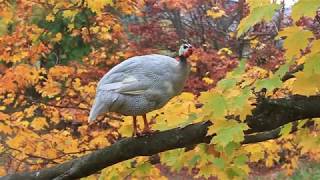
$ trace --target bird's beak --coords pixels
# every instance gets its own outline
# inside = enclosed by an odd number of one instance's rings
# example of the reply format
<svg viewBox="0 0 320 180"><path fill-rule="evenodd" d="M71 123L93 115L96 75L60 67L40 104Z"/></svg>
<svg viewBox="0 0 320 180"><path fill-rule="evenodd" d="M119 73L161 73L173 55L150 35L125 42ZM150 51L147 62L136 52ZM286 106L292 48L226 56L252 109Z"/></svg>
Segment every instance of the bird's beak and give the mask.
<svg viewBox="0 0 320 180"><path fill-rule="evenodd" d="M193 51L193 47L190 47L183 55L185 56L183 57L187 57L186 58L192 55Z"/></svg>

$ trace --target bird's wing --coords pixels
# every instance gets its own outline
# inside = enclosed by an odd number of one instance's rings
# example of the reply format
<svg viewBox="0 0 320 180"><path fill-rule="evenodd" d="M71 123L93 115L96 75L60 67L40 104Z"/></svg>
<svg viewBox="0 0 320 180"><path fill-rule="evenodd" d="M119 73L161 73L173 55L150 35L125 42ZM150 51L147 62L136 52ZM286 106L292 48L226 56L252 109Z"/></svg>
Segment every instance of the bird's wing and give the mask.
<svg viewBox="0 0 320 180"><path fill-rule="evenodd" d="M123 79L120 81L110 83L102 84L98 87L98 90L112 91L123 94L130 95L137 95L142 94L150 87L146 84L148 83L143 83L143 81L139 80L134 76L127 76L127 77Z"/></svg>
<svg viewBox="0 0 320 180"><path fill-rule="evenodd" d="M177 63L175 59L166 56L158 55L146 55L144 56L139 56L133 57L123 62L116 66L107 73L100 81L97 88L99 90L113 91L118 93L130 95L137 95L145 93L149 89L155 84L161 84L161 82L154 83L155 79L161 80L170 80L170 74L174 74L175 67Z"/></svg>

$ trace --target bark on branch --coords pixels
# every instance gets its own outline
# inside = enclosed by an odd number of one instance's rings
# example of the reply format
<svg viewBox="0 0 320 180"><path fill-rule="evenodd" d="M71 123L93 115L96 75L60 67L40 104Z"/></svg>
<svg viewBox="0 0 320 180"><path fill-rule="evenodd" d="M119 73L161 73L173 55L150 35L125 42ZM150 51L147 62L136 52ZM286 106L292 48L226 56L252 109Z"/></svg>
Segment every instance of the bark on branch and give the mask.
<svg viewBox="0 0 320 180"><path fill-rule="evenodd" d="M157 153L172 149L187 147L197 144L210 142L211 138L206 135L211 122L210 121L189 125L183 128L177 128L152 134L148 136L122 139L110 146L93 152L80 158L74 159L59 165L49 168L42 169L38 171L19 173L5 176L0 179L5 180L32 179L39 180L56 179L54 180L76 179L90 175L104 168L125 160L140 156L150 156ZM309 118L320 117L320 112L317 107L320 103L320 96L313 96L309 97L301 96L291 96L293 97L270 100L266 99L259 103L254 111L252 116L248 117L246 121L253 131L246 133L259 132L254 134L247 134L244 141L241 143L245 144L259 142L279 137L280 129L282 125L302 119ZM291 130L295 131L296 129Z"/></svg>

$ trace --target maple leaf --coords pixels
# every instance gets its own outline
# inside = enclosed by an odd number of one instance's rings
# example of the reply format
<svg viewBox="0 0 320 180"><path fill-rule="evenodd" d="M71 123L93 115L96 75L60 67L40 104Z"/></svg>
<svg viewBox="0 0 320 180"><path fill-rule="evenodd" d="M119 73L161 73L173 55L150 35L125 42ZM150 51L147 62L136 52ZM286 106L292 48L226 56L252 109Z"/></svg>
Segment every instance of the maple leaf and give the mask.
<svg viewBox="0 0 320 180"><path fill-rule="evenodd" d="M251 11L249 15L241 20L241 21L238 27L237 37L239 37L244 33L248 31L250 27L263 20L268 21L270 21L272 18L276 10L280 8L280 5L273 3L271 5L270 1L266 3L263 3L267 1L261 1L261 4L256 1L251 1L251 3L249 3L249 7L251 4L250 11Z"/></svg>
<svg viewBox="0 0 320 180"><path fill-rule="evenodd" d="M218 119L224 119L225 116L227 111L227 103L225 99L222 95L218 94L208 93L202 93L199 99L201 99L199 100L206 103L204 105L202 109L210 114L212 113L212 115L213 119L217 120Z"/></svg>
<svg viewBox="0 0 320 180"><path fill-rule="evenodd" d="M309 43L309 37L310 39L313 35L311 31L304 30L300 27L294 26L293 27L289 27L284 29L284 30L279 32L278 36L280 37L285 36L287 37L284 42L284 47L286 50L286 51L285 55L288 61L292 60L293 57L298 57L300 54L300 50L304 50L307 46Z"/></svg>
<svg viewBox="0 0 320 180"><path fill-rule="evenodd" d="M59 94L61 91L61 84L55 81L51 78L49 77L47 81L45 81L43 86L39 85L36 86L36 90L41 93L43 97L48 96L50 98L54 97L54 96Z"/></svg>
<svg viewBox="0 0 320 180"><path fill-rule="evenodd" d="M92 11L97 13L101 13L102 9L107 5L112 5L113 3L113 1L111 0L86 0L88 6Z"/></svg>
<svg viewBox="0 0 320 180"><path fill-rule="evenodd" d="M9 134L9 135L13 133L14 132L12 128L9 126L2 123L0 123L0 132L4 133L5 134Z"/></svg>
<svg viewBox="0 0 320 180"><path fill-rule="evenodd" d="M319 85L317 82L317 81L320 76L320 74L314 75L309 75L304 72L299 72L295 74L297 79L294 81L293 86L292 92L295 94L300 94L308 96L317 94L319 91L320 86Z"/></svg>
<svg viewBox="0 0 320 180"><path fill-rule="evenodd" d="M44 128L49 126L49 124L47 122L46 118L42 117L36 117L36 119L35 117L31 123L31 127L35 129L36 130L40 130L44 129Z"/></svg>
<svg viewBox="0 0 320 180"><path fill-rule="evenodd" d="M247 145L244 147L245 151L246 151L250 153L250 156L249 157L251 162L258 162L258 161L263 159L265 158L265 154L264 150L265 150L262 144L258 143L257 144L253 144Z"/></svg>
<svg viewBox="0 0 320 180"><path fill-rule="evenodd" d="M291 15L293 19L294 20L296 21L300 19L300 17L304 16L313 17L316 11L320 6L320 2L317 0L299 0L297 3L296 2L292 8L292 13Z"/></svg>
<svg viewBox="0 0 320 180"><path fill-rule="evenodd" d="M217 8L219 7L214 7L210 10L207 10L207 15L215 19L218 18L219 18L226 15L225 11L221 9Z"/></svg>
<svg viewBox="0 0 320 180"><path fill-rule="evenodd" d="M14 12L13 14L13 8L12 8L6 7L8 8L3 8L1 12L0 13L1 20L4 24L8 24L13 21Z"/></svg>
<svg viewBox="0 0 320 180"><path fill-rule="evenodd" d="M231 142L240 142L244 140L244 135L243 131L248 129L248 127L246 124L240 123L226 123L229 125L218 128L216 136L213 137L211 141L211 143L220 145L224 147Z"/></svg>
<svg viewBox="0 0 320 180"><path fill-rule="evenodd" d="M258 80L256 83L256 90L259 91L263 88L266 88L268 92L270 92L274 90L276 88L281 87L282 83L281 79L277 76L274 76L274 77L267 79Z"/></svg>
<svg viewBox="0 0 320 180"><path fill-rule="evenodd" d="M60 32L56 34L54 38L52 38L52 41L57 42L61 41L62 37L62 34Z"/></svg>
<svg viewBox="0 0 320 180"><path fill-rule="evenodd" d="M46 16L46 20L50 22L54 21L55 19L54 15L53 14L49 14Z"/></svg>
<svg viewBox="0 0 320 180"><path fill-rule="evenodd" d="M75 69L73 67L57 65L58 66L55 66L49 69L49 71L48 75L52 77L53 79L60 80L64 80L71 75L75 73Z"/></svg>

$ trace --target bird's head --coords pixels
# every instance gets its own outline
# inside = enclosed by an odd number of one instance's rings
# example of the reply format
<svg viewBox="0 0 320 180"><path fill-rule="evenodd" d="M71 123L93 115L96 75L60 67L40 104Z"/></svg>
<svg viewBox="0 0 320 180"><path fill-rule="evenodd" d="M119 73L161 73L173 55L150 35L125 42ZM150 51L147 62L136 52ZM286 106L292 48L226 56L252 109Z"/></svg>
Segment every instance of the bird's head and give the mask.
<svg viewBox="0 0 320 180"><path fill-rule="evenodd" d="M193 48L191 44L187 43L183 43L180 47L179 52L179 57L186 58L188 58L193 52Z"/></svg>

